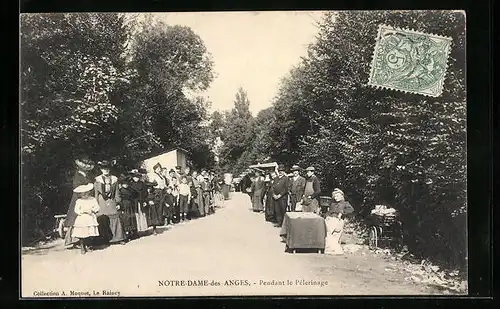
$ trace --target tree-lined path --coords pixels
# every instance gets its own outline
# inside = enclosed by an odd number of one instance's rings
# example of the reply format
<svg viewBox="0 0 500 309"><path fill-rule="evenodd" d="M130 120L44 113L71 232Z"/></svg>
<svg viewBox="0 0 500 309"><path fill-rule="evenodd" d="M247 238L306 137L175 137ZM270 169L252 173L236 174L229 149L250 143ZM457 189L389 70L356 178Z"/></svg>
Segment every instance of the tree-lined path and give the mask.
<svg viewBox="0 0 500 309"><path fill-rule="evenodd" d="M368 252L360 251L342 256L331 256L313 253L288 254L284 252L284 244L280 241L278 229L264 221L263 215L252 212L248 195L235 193L216 214L164 229L159 236L146 236L122 246L116 245L82 255L76 250L65 250L60 242L50 248L37 250L23 254L22 263L23 296L32 296L35 291L53 291L67 294L71 291L87 292L118 291L122 296L227 295L321 295L430 294L433 290L406 282L402 273L390 271L391 263ZM190 286L189 281L206 280L220 282L221 286ZM184 280L186 286L161 286L159 281ZM292 280L294 285L263 285L262 280L269 284ZM226 280L242 280L241 285L225 286ZM304 282L316 281L316 285L297 285L298 281ZM135 265L124 270L125 265Z"/></svg>
<svg viewBox="0 0 500 309"><path fill-rule="evenodd" d="M20 109L22 140L22 170L21 241L23 246L31 246L53 231L54 215L67 213L72 194L71 184L76 158L87 156L96 162L104 160L116 162L112 172L119 176L139 167L141 161L180 147L188 152L192 170L206 169L221 175L231 172L235 177L255 163L278 162L288 169L296 164L303 168L313 166L321 183L321 195L329 196L334 188L341 188L356 211L355 219L362 233L375 204L397 208L403 223L404 245L420 264L430 263L443 274L460 273L461 280L467 280L466 100L465 81L465 11L342 11L321 13L313 26L308 12L278 12L196 13L139 14L123 13L60 13L22 14L20 29L21 38ZM158 237L142 239L127 246L96 252L90 257L74 257L72 252L53 250L31 275L58 273L71 277L74 268L98 257L87 275L95 279L90 284L104 280L120 284L130 282L121 261L138 265L133 271L146 278L142 284L157 284L157 276L168 276L188 264L196 270L203 260L238 274L246 268L254 275L277 272L302 273L301 267L286 267L295 259L312 259L310 265L324 265L339 275L340 265L350 265L341 280L356 280L355 294L392 285L377 279L377 267L366 267L366 285L349 271L364 263L362 254L337 258L312 255L293 257L283 254L277 231L244 209L228 207L222 214L178 227ZM388 25L451 38L453 43L448 57L442 95L436 98L367 86L379 25ZM350 293L350 288L333 286L328 287L341 293ZM216 253L211 253L211 242L220 240ZM60 264L49 267L53 255ZM183 250L188 253L169 263ZM224 266L224 257L232 262ZM488 257L487 245L482 255Z"/></svg>

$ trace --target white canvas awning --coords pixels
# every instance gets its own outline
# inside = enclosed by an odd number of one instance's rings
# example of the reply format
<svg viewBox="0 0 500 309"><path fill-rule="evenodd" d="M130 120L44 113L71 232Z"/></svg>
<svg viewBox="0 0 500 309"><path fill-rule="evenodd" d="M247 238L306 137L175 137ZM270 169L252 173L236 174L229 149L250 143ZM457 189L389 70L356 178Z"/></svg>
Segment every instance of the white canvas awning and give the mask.
<svg viewBox="0 0 500 309"><path fill-rule="evenodd" d="M263 171L268 170L274 169L273 170L278 168L278 164L276 162L270 162L272 163L267 163L252 165L248 168L255 169Z"/></svg>

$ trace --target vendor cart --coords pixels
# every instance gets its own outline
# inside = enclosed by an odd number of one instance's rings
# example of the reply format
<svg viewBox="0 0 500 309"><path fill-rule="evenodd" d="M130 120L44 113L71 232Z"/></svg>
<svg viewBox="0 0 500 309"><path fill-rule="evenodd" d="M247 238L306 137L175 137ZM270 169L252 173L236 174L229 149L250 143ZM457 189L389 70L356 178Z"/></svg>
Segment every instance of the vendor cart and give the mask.
<svg viewBox="0 0 500 309"><path fill-rule="evenodd" d="M286 244L285 251L295 253L299 250L311 250L324 254L326 233L327 233L325 220L316 214L314 213L288 212L284 215L284 219L280 234Z"/></svg>
<svg viewBox="0 0 500 309"><path fill-rule="evenodd" d="M401 248L403 244L403 238L402 223L399 219L399 215L396 211L396 213L386 214L372 213L369 218L369 246L372 250L380 247L384 245L395 246Z"/></svg>

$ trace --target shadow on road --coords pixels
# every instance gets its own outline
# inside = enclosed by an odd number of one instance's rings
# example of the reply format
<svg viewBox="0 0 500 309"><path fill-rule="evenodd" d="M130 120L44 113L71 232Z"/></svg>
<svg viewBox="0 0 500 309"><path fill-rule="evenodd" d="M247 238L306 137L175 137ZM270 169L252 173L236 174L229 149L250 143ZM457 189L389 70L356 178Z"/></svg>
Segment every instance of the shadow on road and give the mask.
<svg viewBox="0 0 500 309"><path fill-rule="evenodd" d="M50 252L57 251L61 251L66 249L64 246L64 240L60 239L58 239L47 243L41 244L36 245L36 247L30 248L22 248L22 255L45 255L49 253Z"/></svg>

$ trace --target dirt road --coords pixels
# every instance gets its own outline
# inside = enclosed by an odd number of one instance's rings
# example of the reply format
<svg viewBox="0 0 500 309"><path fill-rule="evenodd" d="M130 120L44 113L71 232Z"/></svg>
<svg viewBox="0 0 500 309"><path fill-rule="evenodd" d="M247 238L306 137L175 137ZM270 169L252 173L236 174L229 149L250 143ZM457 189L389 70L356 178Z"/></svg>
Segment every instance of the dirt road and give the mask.
<svg viewBox="0 0 500 309"><path fill-rule="evenodd" d="M45 296L180 296L255 295L397 295L436 294L430 288L404 281L404 274L391 269L391 263L378 256L360 251L339 256L310 253L289 254L284 252L284 243L280 242L279 229L266 222L261 214L251 212L249 196L236 192L214 215L165 228L160 235L143 237L124 245L115 245L83 255L77 250L65 250L59 241L50 248L28 252L22 255L22 297Z"/></svg>

